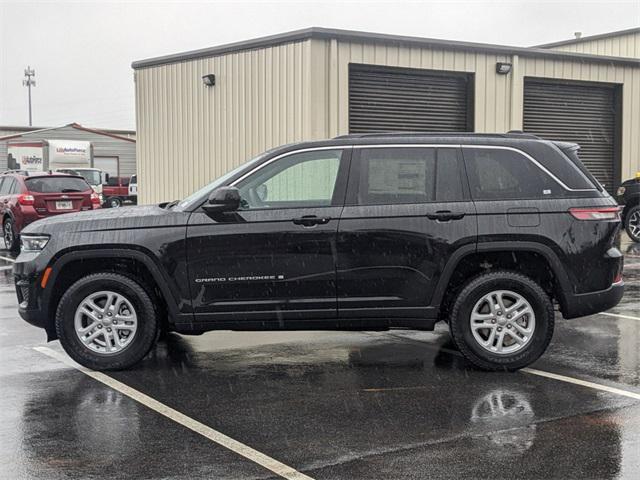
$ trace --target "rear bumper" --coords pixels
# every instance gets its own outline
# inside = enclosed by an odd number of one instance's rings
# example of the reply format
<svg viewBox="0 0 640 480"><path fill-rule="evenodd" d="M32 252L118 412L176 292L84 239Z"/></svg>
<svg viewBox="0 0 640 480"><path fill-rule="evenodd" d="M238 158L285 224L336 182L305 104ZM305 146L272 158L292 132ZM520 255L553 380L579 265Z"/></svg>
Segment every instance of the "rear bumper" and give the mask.
<svg viewBox="0 0 640 480"><path fill-rule="evenodd" d="M569 294L565 295L564 304L562 307L562 311L564 318L569 319L595 314L607 310L616 306L620 301L624 294L624 281L620 281L611 285L608 289L600 291L581 294Z"/></svg>

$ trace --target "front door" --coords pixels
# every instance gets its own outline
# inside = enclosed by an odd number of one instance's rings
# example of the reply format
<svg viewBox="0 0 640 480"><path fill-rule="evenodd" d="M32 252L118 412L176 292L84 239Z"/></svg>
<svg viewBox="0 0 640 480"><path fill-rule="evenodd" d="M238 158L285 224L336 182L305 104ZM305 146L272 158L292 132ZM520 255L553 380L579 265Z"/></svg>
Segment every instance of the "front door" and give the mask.
<svg viewBox="0 0 640 480"><path fill-rule="evenodd" d="M338 240L338 308L340 317L399 318L429 319L436 311L433 298L438 282L451 255L462 246L471 249L475 248L477 225L474 205L470 199L459 147L454 145L442 147L412 146L355 148L349 180L347 199L339 227Z"/></svg>
<svg viewBox="0 0 640 480"><path fill-rule="evenodd" d="M337 148L288 153L267 162L234 184L240 191L242 202L239 211L210 217L200 210L192 213L187 230L187 250L193 307L196 321L217 323L245 321L248 328L270 325L287 328L285 321L336 318L336 241L338 221L343 207L350 150Z"/></svg>

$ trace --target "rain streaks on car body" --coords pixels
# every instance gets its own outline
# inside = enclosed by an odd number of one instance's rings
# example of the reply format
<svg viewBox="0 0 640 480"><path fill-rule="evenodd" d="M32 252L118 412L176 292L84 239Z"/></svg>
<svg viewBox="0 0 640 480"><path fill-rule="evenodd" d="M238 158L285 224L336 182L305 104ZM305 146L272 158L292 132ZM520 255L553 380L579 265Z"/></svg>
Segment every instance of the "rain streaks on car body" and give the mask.
<svg viewBox="0 0 640 480"><path fill-rule="evenodd" d="M472 363L487 370L513 370L527 366L545 352L554 331L554 304L566 319L592 314L614 307L623 296L622 253L613 245L620 228L619 207L576 157L574 144L546 141L529 134L387 134L342 136L332 140L294 144L269 151L210 184L183 201L50 218L25 229L23 236L45 239L19 256L14 269L21 317L45 329L49 339L59 338L66 352L80 364L98 370L126 368L141 360L155 344L160 328L191 335L217 329L252 330L298 329L377 330L399 327L431 330L438 321L448 322L454 342ZM231 278L235 281L201 281Z"/></svg>

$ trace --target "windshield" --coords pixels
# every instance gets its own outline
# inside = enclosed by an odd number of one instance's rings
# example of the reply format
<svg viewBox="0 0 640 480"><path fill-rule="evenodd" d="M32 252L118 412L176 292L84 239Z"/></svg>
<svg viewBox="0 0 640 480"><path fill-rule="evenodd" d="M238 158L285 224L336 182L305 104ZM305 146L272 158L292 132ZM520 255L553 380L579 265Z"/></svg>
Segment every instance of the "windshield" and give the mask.
<svg viewBox="0 0 640 480"><path fill-rule="evenodd" d="M61 173L65 173L73 175L82 176L89 184L94 186L102 183L101 175L99 170L91 170L69 169L57 169L57 171Z"/></svg>
<svg viewBox="0 0 640 480"><path fill-rule="evenodd" d="M267 151L230 171L190 195L176 205L175 210L180 211L186 210L192 207L198 203L211 192L216 188L223 185L231 178L237 174L237 173L245 168L257 163L272 151Z"/></svg>

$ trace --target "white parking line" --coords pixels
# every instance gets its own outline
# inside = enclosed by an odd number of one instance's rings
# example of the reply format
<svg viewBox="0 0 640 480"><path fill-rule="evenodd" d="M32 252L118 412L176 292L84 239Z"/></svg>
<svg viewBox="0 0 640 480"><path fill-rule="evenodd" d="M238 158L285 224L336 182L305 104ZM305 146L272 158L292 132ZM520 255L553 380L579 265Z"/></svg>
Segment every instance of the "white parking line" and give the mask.
<svg viewBox="0 0 640 480"><path fill-rule="evenodd" d="M596 315L602 315L627 319L633 320L640 321L640 317L631 316L607 312L601 312Z"/></svg>
<svg viewBox="0 0 640 480"><path fill-rule="evenodd" d="M640 400L640 393L613 387L588 381L583 380L576 378L544 371L530 368L524 368L518 371L543 377L557 380L598 390L613 393L635 399ZM464 358L464 357L459 351L441 347L437 349L441 351ZM392 335L398 338L414 341L423 344L423 345L428 343L398 335ZM378 390L382 391L386 389L365 389L365 391L374 391ZM429 345L429 348L435 349L436 345Z"/></svg>
<svg viewBox="0 0 640 480"><path fill-rule="evenodd" d="M11 262L11 263L15 263L15 259L9 257L1 256L0 255L0 259Z"/></svg>
<svg viewBox="0 0 640 480"><path fill-rule="evenodd" d="M525 368L520 371L527 373L565 382L583 386L594 389L624 396L638 400L640 400L640 393L637 393L621 389L574 378L549 372L529 368Z"/></svg>
<svg viewBox="0 0 640 480"><path fill-rule="evenodd" d="M313 480L312 478L278 461L191 418L139 391L103 373L94 371L81 366L76 363L67 356L47 347L33 347L36 351L55 359L77 370L138 402L156 412L224 447L232 451L286 479L297 480Z"/></svg>

